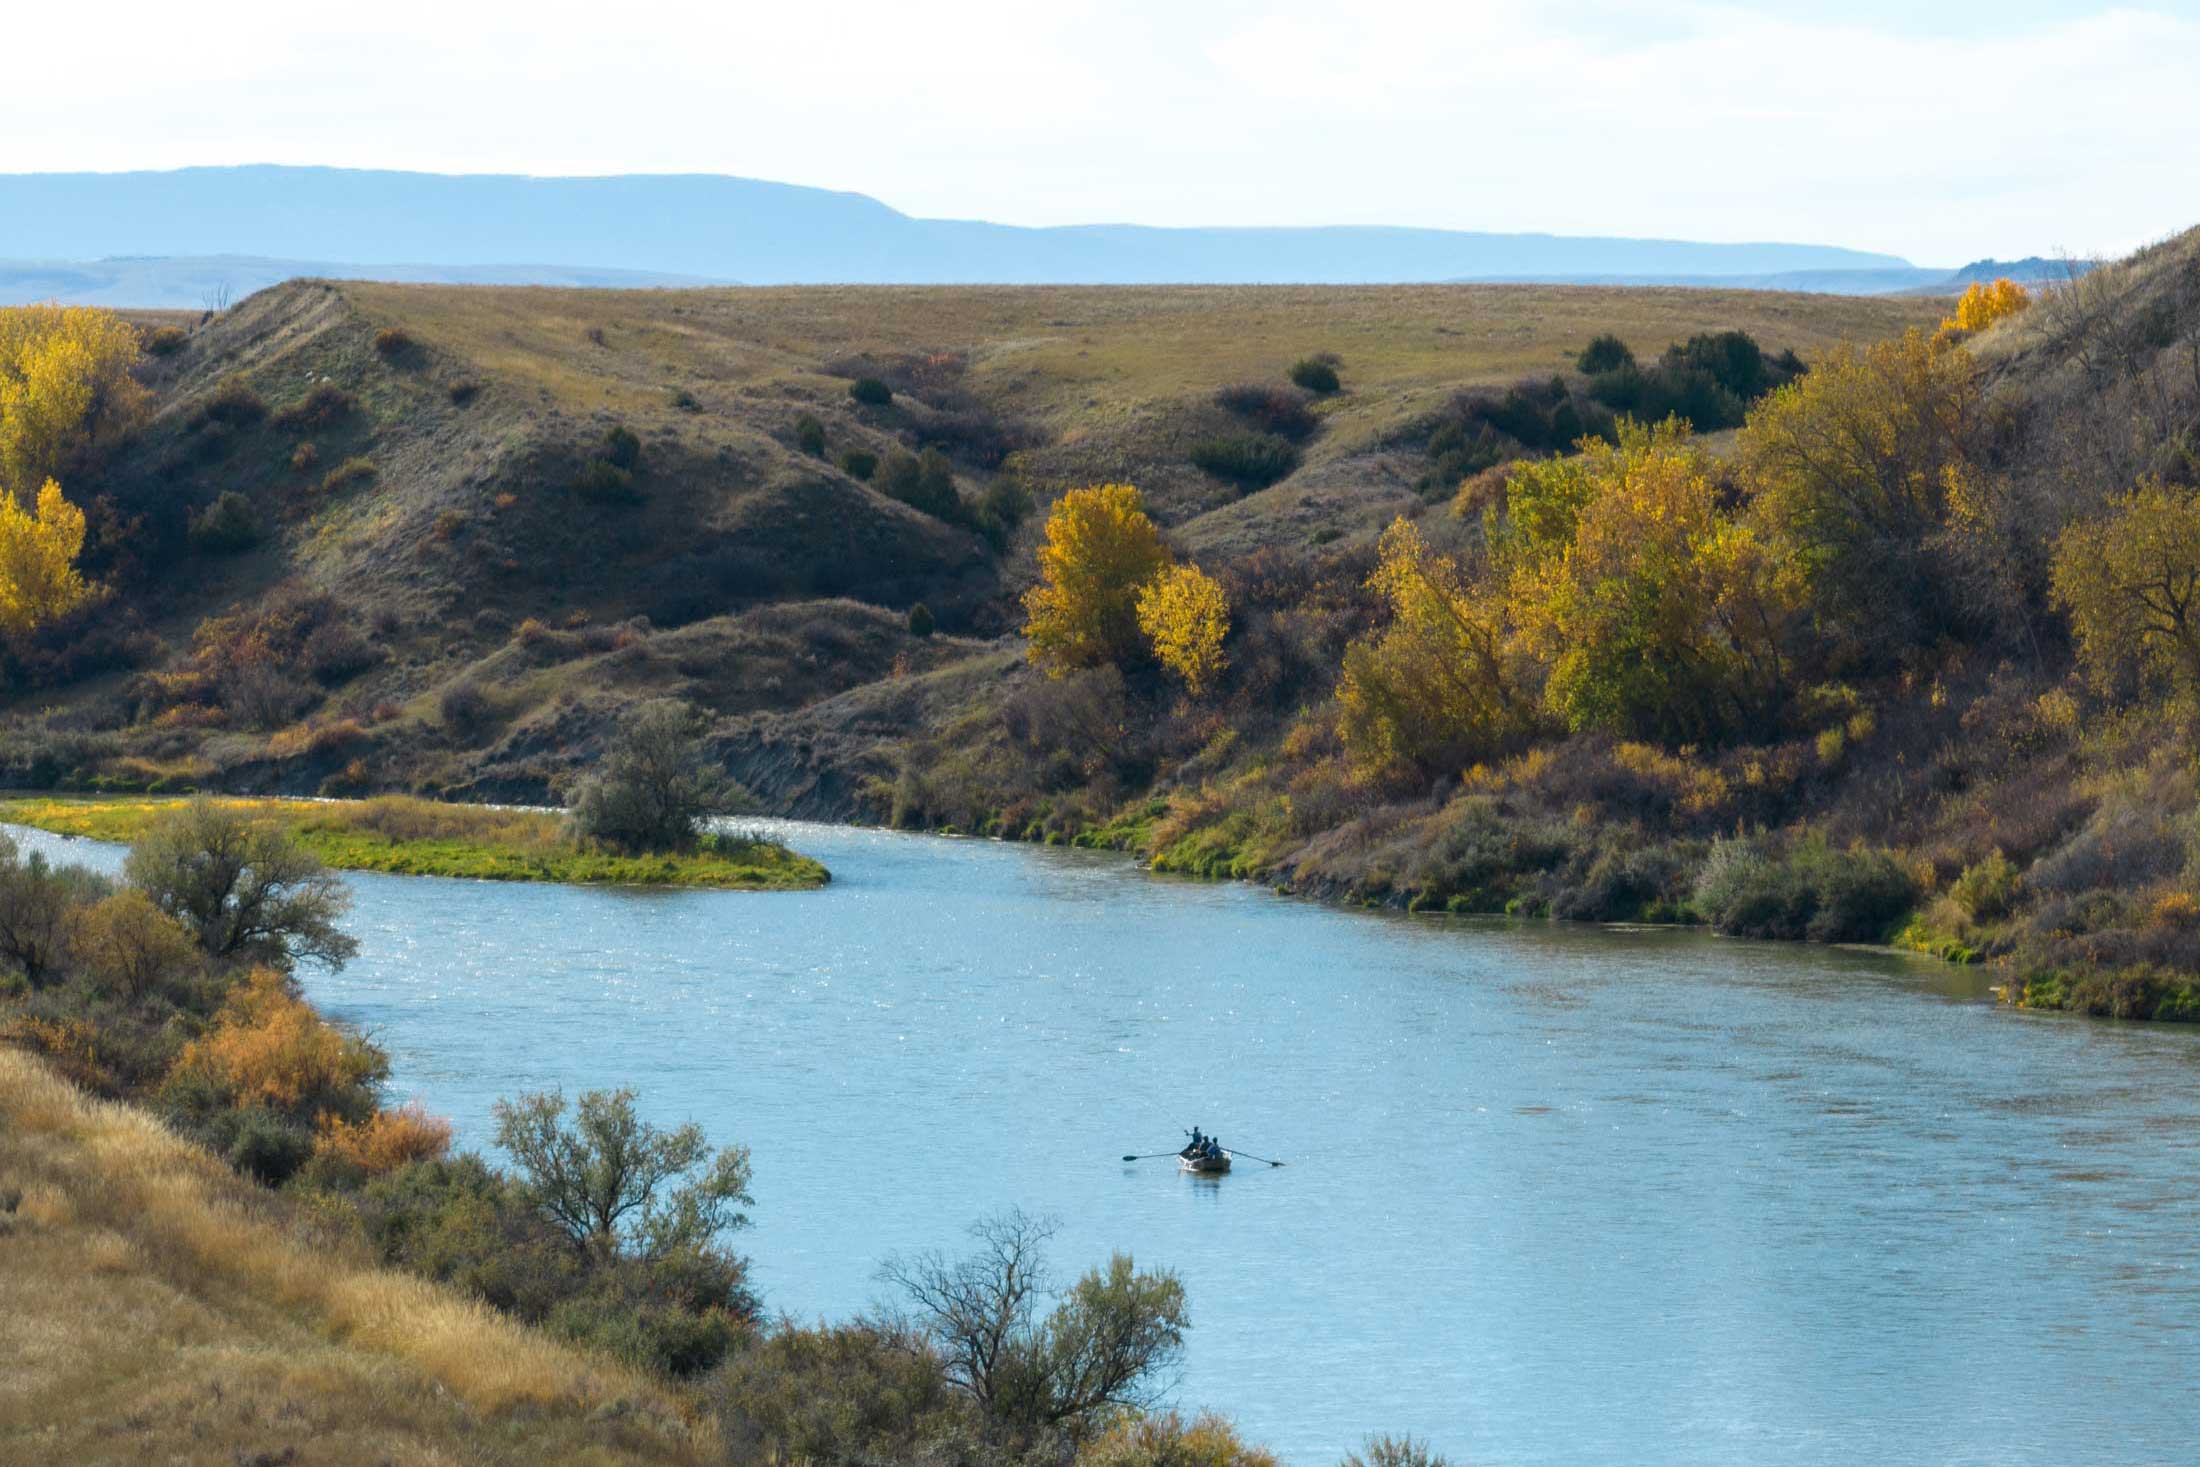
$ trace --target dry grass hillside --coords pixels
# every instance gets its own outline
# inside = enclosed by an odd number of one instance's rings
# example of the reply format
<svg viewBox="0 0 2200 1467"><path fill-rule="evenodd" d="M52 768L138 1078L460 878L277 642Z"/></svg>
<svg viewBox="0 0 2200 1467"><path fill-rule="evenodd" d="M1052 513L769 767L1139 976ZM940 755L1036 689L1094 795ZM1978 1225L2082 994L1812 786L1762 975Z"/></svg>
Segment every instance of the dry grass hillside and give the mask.
<svg viewBox="0 0 2200 1467"><path fill-rule="evenodd" d="M88 1098L25 1053L0 1047L0 1359L0 1461L27 1463L385 1464L696 1463L710 1451L658 1385L499 1317L482 1304L366 1261L363 1247L173 1136L145 1111Z"/></svg>
<svg viewBox="0 0 2200 1467"><path fill-rule="evenodd" d="M116 589L114 601L48 636L15 677L0 770L15 784L214 785L305 793L375 789L541 796L587 752L617 705L640 694L674 693L729 717L773 720L815 709L820 737L726 725L728 757L784 807L847 815L856 785L881 767L854 726L887 722L1002 677L1041 506L1064 488L1100 480L1134 481L1186 552L1223 564L1265 547L1363 546L1396 514L1422 514L1452 486L1433 485L1427 423L1461 392L1561 374L1590 336L1616 331L1646 356L1698 332L1738 329L1807 358L1840 340L1881 337L1938 318L1939 302L1684 290L1533 287L826 289L623 291L435 287L306 281L266 291L201 325L148 369L158 415L100 474L90 568ZM1232 383L1280 386L1294 361L1324 351L1341 360L1343 391L1307 402L1293 472L1261 489L1195 468L1192 449L1243 425L1215 397ZM941 518L883 492L896 455L937 448L964 509ZM895 389L885 405L853 401L850 383L871 375ZM941 634L912 637L905 614L922 601Z"/></svg>

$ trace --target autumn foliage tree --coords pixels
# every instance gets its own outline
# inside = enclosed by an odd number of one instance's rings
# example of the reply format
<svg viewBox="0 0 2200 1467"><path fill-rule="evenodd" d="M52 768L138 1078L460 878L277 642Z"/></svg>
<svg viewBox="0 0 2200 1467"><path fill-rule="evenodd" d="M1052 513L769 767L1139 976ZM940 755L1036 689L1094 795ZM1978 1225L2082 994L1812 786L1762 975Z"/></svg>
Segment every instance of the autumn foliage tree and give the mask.
<svg viewBox="0 0 2200 1467"><path fill-rule="evenodd" d="M86 516L65 498L56 482L48 478L28 509L11 494L0 494L0 635L20 636L71 612L88 600L93 592L75 566L86 536Z"/></svg>
<svg viewBox="0 0 2200 1467"><path fill-rule="evenodd" d="M2150 480L2123 497L2105 516L2069 525L2058 539L2052 569L2053 595L2070 619L2082 664L2096 685L2111 691L2133 680L2173 684L2189 697L2200 697L2200 494Z"/></svg>
<svg viewBox="0 0 2200 1467"><path fill-rule="evenodd" d="M0 488L21 501L35 498L46 481L64 478L83 458L133 428L144 416L148 396L132 375L140 358L139 334L112 311L45 305L0 309Z"/></svg>
<svg viewBox="0 0 2200 1467"><path fill-rule="evenodd" d="M1160 573L1142 588L1137 603L1138 622L1160 664L1183 681L1195 698L1205 692L1227 664L1223 646L1229 627L1228 596L1221 584L1194 565L1180 564Z"/></svg>
<svg viewBox="0 0 2200 1467"><path fill-rule="evenodd" d="M1366 584L1389 614L1382 632L1354 642L1345 653L1337 692L1341 733L1352 764L1366 772L1435 772L1489 756L1526 729L1534 720L1533 668L1521 666L1510 646L1500 600L1478 585L1453 557L1433 553L1414 524L1401 517L1382 535L1378 565Z"/></svg>
<svg viewBox="0 0 2200 1467"><path fill-rule="evenodd" d="M2007 278L1999 278L1992 282L1973 282L1959 299L1954 313L1942 323L1942 331L1979 332L2005 318L2021 313L2031 305L2031 294L2025 287Z"/></svg>
<svg viewBox="0 0 2200 1467"><path fill-rule="evenodd" d="M373 1045L326 1022L297 995L287 974L265 967L252 970L229 994L211 1029L187 1047L177 1062L178 1072L202 1076L233 1096L236 1102L307 1120L327 1114L362 1120L373 1111L374 1088L387 1076L387 1059Z"/></svg>
<svg viewBox="0 0 2200 1467"><path fill-rule="evenodd" d="M1968 471L1980 404L1974 364L1965 351L1914 329L1899 339L1834 349L1803 377L1774 393L1752 413L1738 440L1744 476L1754 497L1753 516L1776 554L1791 558L1823 627L1841 641L1848 655L1878 663L1954 629L1963 614L1945 529L1951 489Z"/></svg>
<svg viewBox="0 0 2200 1467"><path fill-rule="evenodd" d="M1524 465L1509 483L1507 525L1498 537L1509 609L1521 643L1544 668L1544 706L1565 727L1679 742L1719 738L1752 727L1781 693L1786 675L1781 649L1790 615L1788 584L1753 531L1724 511L1712 462L1683 424L1650 428L1623 423L1619 445L1592 442L1574 459Z"/></svg>
<svg viewBox="0 0 2200 1467"><path fill-rule="evenodd" d="M1067 492L1050 513L1038 553L1040 581L1024 595L1031 660L1058 674L1077 668L1127 661L1141 653L1140 593L1172 563L1157 528L1146 514L1137 488L1123 484L1108 484Z"/></svg>

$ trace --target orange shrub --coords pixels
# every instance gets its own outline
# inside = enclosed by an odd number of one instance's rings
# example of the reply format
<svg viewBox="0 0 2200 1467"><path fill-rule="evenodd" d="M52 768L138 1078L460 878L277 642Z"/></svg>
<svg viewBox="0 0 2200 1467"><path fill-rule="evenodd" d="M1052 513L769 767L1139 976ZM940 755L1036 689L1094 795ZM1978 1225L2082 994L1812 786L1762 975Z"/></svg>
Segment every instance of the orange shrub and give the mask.
<svg viewBox="0 0 2200 1467"><path fill-rule="evenodd" d="M2174 889L2163 892L2152 905L2151 918L2154 925L2181 930L2200 926L2200 900L2190 891Z"/></svg>
<svg viewBox="0 0 2200 1467"><path fill-rule="evenodd" d="M394 1109L376 1111L366 1121L353 1124L326 1112L317 1121L315 1153L372 1174L384 1173L413 1162L441 1158L453 1140L450 1121L429 1114L415 1102Z"/></svg>
<svg viewBox="0 0 2200 1467"><path fill-rule="evenodd" d="M271 968L256 968L228 995L215 1027L191 1044L178 1059L177 1069L202 1071L223 1082L242 1104L263 1104L274 1110L300 1115L358 1110L361 1094L387 1076L387 1058L372 1045L327 1023L292 992L287 977Z"/></svg>
<svg viewBox="0 0 2200 1467"><path fill-rule="evenodd" d="M0 1045L14 1046L44 1057L61 1075L75 1085L98 1094L109 1095L116 1093L115 1079L100 1055L97 1029L88 1021L76 1018L50 1019L22 1014L0 1025Z"/></svg>

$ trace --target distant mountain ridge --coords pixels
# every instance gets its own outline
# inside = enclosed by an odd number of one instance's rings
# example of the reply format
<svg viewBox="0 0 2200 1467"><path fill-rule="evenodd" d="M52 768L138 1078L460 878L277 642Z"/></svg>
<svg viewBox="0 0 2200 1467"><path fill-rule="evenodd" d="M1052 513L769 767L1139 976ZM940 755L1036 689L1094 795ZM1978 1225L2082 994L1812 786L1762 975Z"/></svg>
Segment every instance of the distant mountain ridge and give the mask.
<svg viewBox="0 0 2200 1467"><path fill-rule="evenodd" d="M0 259L9 278L31 269L117 271L119 261L260 260L380 278L428 278L392 272L491 268L512 279L573 284L570 271L624 272L647 279L608 283L1123 283L1403 283L1461 279L1740 278L1786 273L1907 271L1914 267L1894 256L1817 244L1724 243L1364 226L1176 228L1107 224L1039 228L912 217L864 195L716 175L622 175L592 178L540 178L255 165L153 172L0 175ZM170 299L125 304L198 304Z"/></svg>

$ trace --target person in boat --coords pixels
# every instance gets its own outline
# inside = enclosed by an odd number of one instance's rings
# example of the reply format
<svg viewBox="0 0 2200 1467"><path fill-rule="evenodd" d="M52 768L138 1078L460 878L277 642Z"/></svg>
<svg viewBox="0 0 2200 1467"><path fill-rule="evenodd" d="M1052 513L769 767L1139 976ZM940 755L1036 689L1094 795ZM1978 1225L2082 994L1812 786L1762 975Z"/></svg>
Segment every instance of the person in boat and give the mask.
<svg viewBox="0 0 2200 1467"><path fill-rule="evenodd" d="M1209 1136L1204 1139L1204 1150L1202 1154L1204 1158L1211 1161L1217 1159L1222 1155L1222 1151L1216 1138Z"/></svg>
<svg viewBox="0 0 2200 1467"><path fill-rule="evenodd" d="M1191 1140L1180 1153L1181 1157L1197 1159L1205 1154L1203 1149L1207 1141L1196 1123L1191 1132Z"/></svg>

